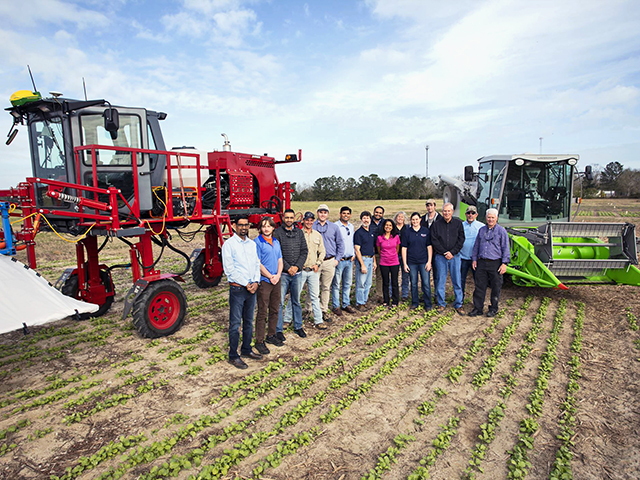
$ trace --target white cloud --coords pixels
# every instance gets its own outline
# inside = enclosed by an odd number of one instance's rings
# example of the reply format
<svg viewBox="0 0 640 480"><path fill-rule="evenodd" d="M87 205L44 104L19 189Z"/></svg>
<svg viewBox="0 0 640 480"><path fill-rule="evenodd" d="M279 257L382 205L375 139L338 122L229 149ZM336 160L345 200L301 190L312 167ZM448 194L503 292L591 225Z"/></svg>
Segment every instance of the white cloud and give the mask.
<svg viewBox="0 0 640 480"><path fill-rule="evenodd" d="M3 23L13 25L28 26L30 27L37 23L49 23L53 24L72 23L81 29L93 29L105 27L111 23L107 16L99 12L83 8L77 5L59 0L29 0L20 2L19 6L14 2L5 1L0 3L0 15L3 19Z"/></svg>

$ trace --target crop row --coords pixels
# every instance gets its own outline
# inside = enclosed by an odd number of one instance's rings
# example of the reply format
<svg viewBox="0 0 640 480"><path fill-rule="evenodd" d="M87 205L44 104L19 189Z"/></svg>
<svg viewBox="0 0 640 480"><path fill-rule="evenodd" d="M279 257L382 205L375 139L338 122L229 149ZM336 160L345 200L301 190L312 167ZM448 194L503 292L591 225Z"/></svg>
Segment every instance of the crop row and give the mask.
<svg viewBox="0 0 640 480"><path fill-rule="evenodd" d="M531 465L528 459L528 451L533 448L534 436L540 427L536 419L541 415L544 402L544 395L547 388L549 379L555 365L556 355L556 348L559 340L559 336L564 320L566 309L566 299L562 299L556 312L552 331L548 340L546 351L542 354L534 389L529 397L529 403L525 406L530 416L520 421L520 431L517 443L509 452L508 471L508 478L520 479L525 477Z"/></svg>

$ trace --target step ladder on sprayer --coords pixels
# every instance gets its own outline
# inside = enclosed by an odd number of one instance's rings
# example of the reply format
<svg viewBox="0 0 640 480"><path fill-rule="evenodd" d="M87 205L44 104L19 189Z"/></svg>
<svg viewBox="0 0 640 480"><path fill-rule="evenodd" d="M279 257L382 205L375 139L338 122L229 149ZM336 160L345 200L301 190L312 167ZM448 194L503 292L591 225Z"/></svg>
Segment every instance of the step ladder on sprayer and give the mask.
<svg viewBox="0 0 640 480"><path fill-rule="evenodd" d="M78 319L81 315L96 312L99 306L74 299L64 295L50 284L44 277L15 258L16 251L11 224L11 204L7 202L0 202L0 214L1 218L0 235L0 299L0 334L20 329L27 333L29 326L40 325L69 317ZM19 215L13 215L19 219Z"/></svg>

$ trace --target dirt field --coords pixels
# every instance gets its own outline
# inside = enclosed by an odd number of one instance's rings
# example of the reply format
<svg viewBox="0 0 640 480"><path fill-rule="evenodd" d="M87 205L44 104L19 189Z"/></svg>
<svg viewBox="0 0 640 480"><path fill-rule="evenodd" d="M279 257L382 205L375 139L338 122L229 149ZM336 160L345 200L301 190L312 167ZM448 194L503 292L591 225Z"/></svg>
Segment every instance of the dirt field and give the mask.
<svg viewBox="0 0 640 480"><path fill-rule="evenodd" d="M289 330L285 347L273 347L266 360L250 362L248 371L239 371L226 363L228 314L226 285L200 291L185 274L189 313L185 326L174 336L153 341L140 338L132 328L131 319L121 320L124 294L131 284L127 270L114 270L117 298L107 316L83 322L65 320L35 329L26 338L20 331L0 336L0 478L77 478L251 478L291 479L422 478L521 478L526 470L529 478L615 479L640 477L640 346L638 286L575 285L567 292L540 289L504 288L499 317L463 317L448 309L444 313L374 308L362 315L344 315L323 333L307 327L308 338L300 339ZM51 281L74 262L74 248L48 234L40 235L41 273ZM605 199L581 206L591 214L577 220L640 221L640 203L608 205ZM123 263L127 249L115 244L107 246L101 259L107 264ZM182 268L181 258L171 254L159 264L163 272ZM403 201L387 210L423 210L420 202ZM173 242L187 251L200 245ZM358 212L373 205L351 203Z"/></svg>

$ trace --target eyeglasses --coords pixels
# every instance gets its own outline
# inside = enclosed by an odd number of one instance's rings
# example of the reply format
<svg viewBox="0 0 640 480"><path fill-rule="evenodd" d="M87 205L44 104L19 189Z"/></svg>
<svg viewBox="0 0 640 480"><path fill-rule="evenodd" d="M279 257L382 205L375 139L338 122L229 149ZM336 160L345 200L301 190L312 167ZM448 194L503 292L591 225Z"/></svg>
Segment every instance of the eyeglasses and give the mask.
<svg viewBox="0 0 640 480"><path fill-rule="evenodd" d="M349 228L347 227L349 226L346 226L342 224L341 223L341 227L343 227L346 231L348 236L350 236L350 232L351 233Z"/></svg>

